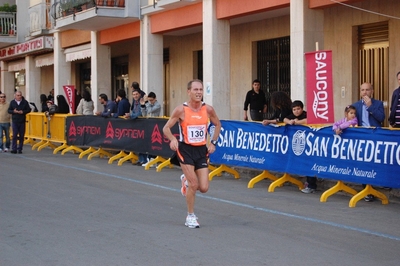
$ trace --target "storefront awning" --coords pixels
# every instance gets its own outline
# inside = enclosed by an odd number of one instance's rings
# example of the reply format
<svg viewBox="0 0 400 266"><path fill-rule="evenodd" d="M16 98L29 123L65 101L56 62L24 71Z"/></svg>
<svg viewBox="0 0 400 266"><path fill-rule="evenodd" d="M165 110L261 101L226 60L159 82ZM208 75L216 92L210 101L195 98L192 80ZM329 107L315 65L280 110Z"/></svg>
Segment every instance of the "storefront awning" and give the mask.
<svg viewBox="0 0 400 266"><path fill-rule="evenodd" d="M23 59L24 60L13 61L8 63L8 70L9 72L13 72L20 71L26 68L25 65L25 60Z"/></svg>
<svg viewBox="0 0 400 266"><path fill-rule="evenodd" d="M92 57L91 56L91 48L90 44L84 44L86 45L82 45L75 47L71 48L67 48L64 53L66 54L66 61L69 62L83 59Z"/></svg>
<svg viewBox="0 0 400 266"><path fill-rule="evenodd" d="M41 55L36 57L35 59L35 63L36 67L40 67L53 65L54 63L54 54L44 54L46 55Z"/></svg>

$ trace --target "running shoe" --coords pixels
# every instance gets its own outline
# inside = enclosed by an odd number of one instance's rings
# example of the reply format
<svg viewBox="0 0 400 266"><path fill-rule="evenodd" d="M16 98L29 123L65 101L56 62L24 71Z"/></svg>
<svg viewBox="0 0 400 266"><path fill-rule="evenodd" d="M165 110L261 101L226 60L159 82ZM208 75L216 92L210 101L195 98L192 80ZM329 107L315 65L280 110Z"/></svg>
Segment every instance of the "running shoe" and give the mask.
<svg viewBox="0 0 400 266"><path fill-rule="evenodd" d="M308 187L303 189L302 188L301 192L308 194L316 192L314 191L316 190Z"/></svg>
<svg viewBox="0 0 400 266"><path fill-rule="evenodd" d="M197 216L193 215L188 215L186 219L185 226L186 226L192 229L197 228L201 227L200 226L197 220L198 219Z"/></svg>
<svg viewBox="0 0 400 266"><path fill-rule="evenodd" d="M181 194L184 196L186 196L187 189L188 187L188 183L186 178L183 173L180 177L181 183Z"/></svg>

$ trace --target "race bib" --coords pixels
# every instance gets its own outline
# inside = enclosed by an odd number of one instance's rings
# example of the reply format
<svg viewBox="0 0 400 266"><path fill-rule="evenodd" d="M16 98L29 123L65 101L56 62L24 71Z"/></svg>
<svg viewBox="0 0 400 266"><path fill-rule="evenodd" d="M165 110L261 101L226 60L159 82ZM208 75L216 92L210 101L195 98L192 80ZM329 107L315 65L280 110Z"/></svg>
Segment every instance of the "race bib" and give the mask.
<svg viewBox="0 0 400 266"><path fill-rule="evenodd" d="M205 141L206 135L206 125L189 125L191 126L187 126L187 130L188 134L187 138L189 143L199 143Z"/></svg>

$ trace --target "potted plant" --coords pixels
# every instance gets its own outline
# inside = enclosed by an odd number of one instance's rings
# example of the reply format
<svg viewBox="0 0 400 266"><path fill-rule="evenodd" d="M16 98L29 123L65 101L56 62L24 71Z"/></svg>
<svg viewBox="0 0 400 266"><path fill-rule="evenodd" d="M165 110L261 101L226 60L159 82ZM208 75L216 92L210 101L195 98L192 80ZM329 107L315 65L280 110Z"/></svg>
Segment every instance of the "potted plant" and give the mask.
<svg viewBox="0 0 400 266"><path fill-rule="evenodd" d="M96 5L99 6L103 6L104 4L104 0L96 0Z"/></svg>
<svg viewBox="0 0 400 266"><path fill-rule="evenodd" d="M75 11L73 11L74 5L74 1L68 0L62 0L60 3L60 10L62 14L62 16L66 16L71 14Z"/></svg>
<svg viewBox="0 0 400 266"><path fill-rule="evenodd" d="M116 0L116 6L121 7L125 7L125 0Z"/></svg>
<svg viewBox="0 0 400 266"><path fill-rule="evenodd" d="M11 6L7 3L6 3L2 6L0 6L0 12L17 12L17 6L15 5L11 5Z"/></svg>
<svg viewBox="0 0 400 266"><path fill-rule="evenodd" d="M106 5L109 6L114 6L115 4L115 0L106 0Z"/></svg>

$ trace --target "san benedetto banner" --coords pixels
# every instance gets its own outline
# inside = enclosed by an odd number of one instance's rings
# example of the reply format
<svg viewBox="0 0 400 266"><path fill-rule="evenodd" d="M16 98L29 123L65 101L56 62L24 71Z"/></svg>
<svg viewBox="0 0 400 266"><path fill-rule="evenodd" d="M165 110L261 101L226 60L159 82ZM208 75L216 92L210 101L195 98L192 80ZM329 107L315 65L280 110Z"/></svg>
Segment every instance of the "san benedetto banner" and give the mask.
<svg viewBox="0 0 400 266"><path fill-rule="evenodd" d="M306 80L307 102L307 124L315 124L334 123L334 105L333 101L334 97L333 92L332 67L332 51L317 51L315 52L305 53L306 65Z"/></svg>
<svg viewBox="0 0 400 266"><path fill-rule="evenodd" d="M263 125L259 123L234 121L223 121L216 151L210 157L210 161L215 164L224 164L230 166L237 166L263 170L282 172L304 176L314 176L363 184L368 184L387 187L400 188L400 130L393 130L378 128L347 128L342 135L334 135L331 126L317 129L304 126L287 125L283 126Z"/></svg>

